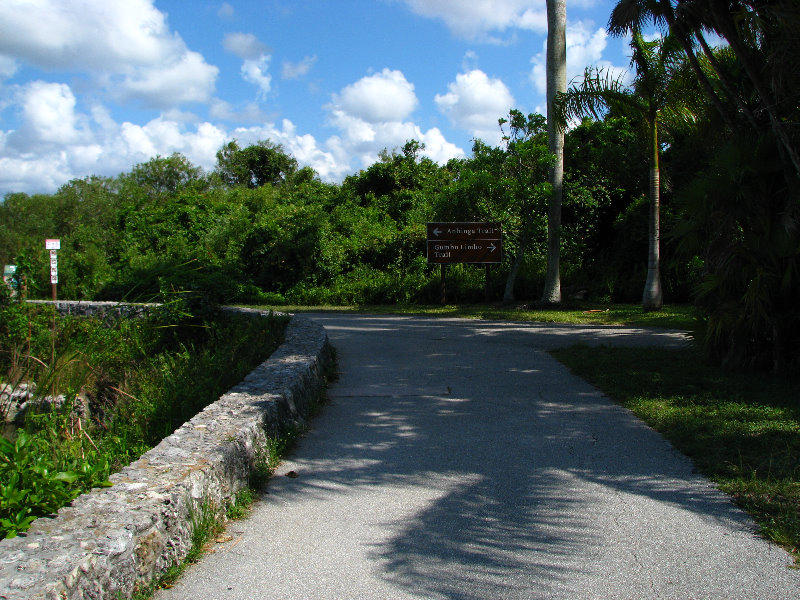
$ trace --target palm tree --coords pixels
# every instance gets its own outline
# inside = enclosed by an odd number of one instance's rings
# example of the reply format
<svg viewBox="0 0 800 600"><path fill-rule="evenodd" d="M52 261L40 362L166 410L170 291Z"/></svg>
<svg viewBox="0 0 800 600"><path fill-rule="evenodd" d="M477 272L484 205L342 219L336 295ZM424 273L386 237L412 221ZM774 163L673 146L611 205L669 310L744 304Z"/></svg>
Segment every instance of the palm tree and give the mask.
<svg viewBox="0 0 800 600"><path fill-rule="evenodd" d="M723 2L709 2L705 0L618 0L609 19L608 31L613 35L623 35L630 31L639 31L648 20L659 26L668 25L670 33L678 39L694 72L707 95L730 127L732 122L724 107L718 89L734 101L750 126L759 133L764 127L755 114L767 115L766 125L772 132L779 145L780 154L790 186L796 185L789 174L793 173L795 179L800 177L800 152L796 135L792 135L790 123L796 122L797 106L796 72L800 66L798 29L800 25L800 10L796 0L776 0L769 2L730 0ZM737 58L758 97L758 110L752 109L728 77L706 40L704 33L710 31L725 39ZM705 73L694 51L695 45L701 48L712 71L714 81Z"/></svg>
<svg viewBox="0 0 800 600"><path fill-rule="evenodd" d="M564 129L555 117L554 102L557 93L566 92L566 0L547 0L548 35L546 64L547 76L547 108L548 142L549 151L556 156L550 171L550 180L552 187L552 193L548 207L548 236L547 267L542 301L546 304L557 304L561 302L560 267L560 244L561 210L563 187Z"/></svg>
<svg viewBox="0 0 800 600"><path fill-rule="evenodd" d="M660 182L659 159L659 128L691 120L692 116L681 92L679 78L674 77L681 63L677 40L671 36L647 42L637 30L633 30L631 42L632 54L631 66L635 68L635 77L630 85L626 84L624 75L615 77L607 70L591 67L586 69L582 82L572 84L568 90L555 99L559 122L564 124L573 119L589 115L599 120L609 108L639 121L646 127L649 140L650 156L649 198L650 202L647 280L644 288L642 304L644 309L649 311L660 310L663 302L660 273Z"/></svg>
<svg viewBox="0 0 800 600"><path fill-rule="evenodd" d="M652 21L654 25L661 28L668 27L670 32L678 41L686 54L689 65L695 73L700 84L728 127L732 126L728 113L695 52L695 47L698 43L706 54L708 60L713 61L714 57L703 35L702 28L695 22L688 24L684 10L680 20L677 15L671 0L618 0L609 18L608 31L613 36L624 36L630 31L640 31L647 21ZM726 86L726 82L720 76L717 68L716 81ZM744 113L748 112L747 106L740 106Z"/></svg>

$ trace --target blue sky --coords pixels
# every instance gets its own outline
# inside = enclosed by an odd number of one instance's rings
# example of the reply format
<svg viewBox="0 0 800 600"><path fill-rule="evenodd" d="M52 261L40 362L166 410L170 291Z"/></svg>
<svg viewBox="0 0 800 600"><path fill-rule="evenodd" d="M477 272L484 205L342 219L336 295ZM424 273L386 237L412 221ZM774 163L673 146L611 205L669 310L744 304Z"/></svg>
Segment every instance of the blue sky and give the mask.
<svg viewBox="0 0 800 600"><path fill-rule="evenodd" d="M243 146L265 138L281 144L303 164L313 167L325 181L336 181L373 163L381 150L399 148L412 137L426 144L425 154L439 162L469 154L474 137L494 144L500 142L497 120L513 108L544 113L544 56L547 23L543 0L4 0L0 4L0 196L10 192L52 192L69 180L94 174L114 176L154 156L179 152L204 169L214 168L216 150L233 138ZM567 0L569 78L579 75L587 64L627 70L626 40L608 37L604 28L614 2L607 0Z"/></svg>

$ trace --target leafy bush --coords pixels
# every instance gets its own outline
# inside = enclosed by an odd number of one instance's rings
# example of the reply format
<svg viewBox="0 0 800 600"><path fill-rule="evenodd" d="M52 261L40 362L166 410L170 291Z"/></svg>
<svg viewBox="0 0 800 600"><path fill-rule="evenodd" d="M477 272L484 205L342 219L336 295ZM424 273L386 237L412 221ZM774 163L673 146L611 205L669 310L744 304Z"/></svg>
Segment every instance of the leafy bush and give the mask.
<svg viewBox="0 0 800 600"><path fill-rule="evenodd" d="M53 513L83 492L95 487L108 485L109 464L107 459L94 452L87 456L80 445L80 441L68 443L59 438L53 446L49 430L43 429L44 433L34 434L23 430L18 433L14 442L0 436L0 512L0 537L14 537L20 532L25 531L36 518Z"/></svg>
<svg viewBox="0 0 800 600"><path fill-rule="evenodd" d="M780 165L778 148L767 136L727 144L714 158L708 168L681 191L681 198L686 204L679 233L681 248L688 259L702 256L702 280L697 287L697 304L703 316L696 329L696 338L713 359L731 368L771 369L777 372L793 372L800 366L800 313L797 309L797 299L800 293L800 233L796 224L800 212L796 190L789 189Z"/></svg>

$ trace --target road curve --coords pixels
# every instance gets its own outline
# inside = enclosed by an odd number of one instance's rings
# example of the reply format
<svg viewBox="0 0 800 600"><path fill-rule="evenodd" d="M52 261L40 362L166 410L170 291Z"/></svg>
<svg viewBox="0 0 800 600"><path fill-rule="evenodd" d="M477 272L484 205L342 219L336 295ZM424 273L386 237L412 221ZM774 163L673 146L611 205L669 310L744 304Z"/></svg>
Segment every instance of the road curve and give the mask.
<svg viewBox="0 0 800 600"><path fill-rule="evenodd" d="M787 599L800 597L800 574L785 551L757 536L753 523L656 433L549 357L546 349L577 343L597 345L678 346L686 342L682 333L635 329L510 323L417 317L310 314L325 326L338 353L340 377L330 388L330 400L290 459L282 464L248 519L230 524L227 536L171 589L159 591L155 600L202 599L535 599Z"/></svg>

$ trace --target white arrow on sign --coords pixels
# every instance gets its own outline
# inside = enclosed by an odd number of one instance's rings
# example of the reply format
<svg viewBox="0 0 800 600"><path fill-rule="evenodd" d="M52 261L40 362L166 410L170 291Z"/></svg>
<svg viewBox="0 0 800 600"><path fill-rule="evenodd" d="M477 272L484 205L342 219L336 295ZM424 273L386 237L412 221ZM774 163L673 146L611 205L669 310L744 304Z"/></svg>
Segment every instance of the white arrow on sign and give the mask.
<svg viewBox="0 0 800 600"><path fill-rule="evenodd" d="M441 231L439 228L435 228L433 231L433 234L438 237L442 232Z"/></svg>
<svg viewBox="0 0 800 600"><path fill-rule="evenodd" d="M493 243L488 246L488 247L491 252L493 252L496 250L496 246Z"/></svg>

